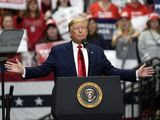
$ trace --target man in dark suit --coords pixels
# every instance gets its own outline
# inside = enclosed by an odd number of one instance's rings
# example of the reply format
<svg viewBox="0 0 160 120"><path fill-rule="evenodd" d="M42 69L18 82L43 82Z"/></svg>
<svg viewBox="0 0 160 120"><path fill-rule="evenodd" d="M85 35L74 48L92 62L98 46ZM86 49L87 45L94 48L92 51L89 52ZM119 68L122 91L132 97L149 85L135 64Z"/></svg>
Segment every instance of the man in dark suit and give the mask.
<svg viewBox="0 0 160 120"><path fill-rule="evenodd" d="M137 70L125 70L116 68L113 66L111 64L107 59L102 48L99 47L91 44L87 44L82 40L86 39L88 33L87 26L87 20L83 18L73 19L69 24L69 30L72 41L59 45L56 46L52 48L48 58L47 59L42 65L35 67L24 67L17 59L17 62L15 63L7 61L5 65L8 71L22 74L23 77L27 79L32 78L40 77L48 75L52 70L54 73L55 78L59 77L84 76L90 76L111 75L120 75L121 79L123 80L135 82L136 78L143 77L149 77L153 75L154 71L153 67L148 67L142 66ZM53 104L52 106L52 113L54 116L54 106ZM52 103L54 104L55 102L53 98ZM55 94L55 92L53 89L53 94Z"/></svg>
<svg viewBox="0 0 160 120"><path fill-rule="evenodd" d="M88 44L84 45L83 42L87 37L88 32L87 25L88 21L84 18L79 18L72 20L69 24L69 30L72 41L59 45L56 46L52 48L48 58L47 59L42 65L35 67L24 67L17 59L17 62L15 63L7 61L5 65L8 71L12 72L21 73L23 77L27 79L45 76L47 75L52 71L54 72L55 78L58 77L82 76L91 76L110 75L120 75L120 76L122 80L131 81L133 82L136 81L136 78L143 77L151 77L154 73L154 69L151 67L145 67L145 65L141 66L138 70L125 70L116 68L109 62L104 54L103 49L97 46L88 43ZM77 52L81 51L82 52L83 62L79 62L79 57L77 57L79 53ZM85 74L81 74L81 69L85 69ZM79 45L82 46L78 48Z"/></svg>

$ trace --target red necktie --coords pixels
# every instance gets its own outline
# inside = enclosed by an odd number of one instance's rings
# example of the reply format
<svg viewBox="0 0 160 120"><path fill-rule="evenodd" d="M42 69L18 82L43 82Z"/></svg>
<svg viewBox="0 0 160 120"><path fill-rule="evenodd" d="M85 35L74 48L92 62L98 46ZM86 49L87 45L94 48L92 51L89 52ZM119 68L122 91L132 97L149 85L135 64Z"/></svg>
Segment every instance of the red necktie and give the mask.
<svg viewBox="0 0 160 120"><path fill-rule="evenodd" d="M80 45L76 47L78 47L78 75L79 77L86 76L86 70L85 65L84 58L83 54L81 50L82 46Z"/></svg>

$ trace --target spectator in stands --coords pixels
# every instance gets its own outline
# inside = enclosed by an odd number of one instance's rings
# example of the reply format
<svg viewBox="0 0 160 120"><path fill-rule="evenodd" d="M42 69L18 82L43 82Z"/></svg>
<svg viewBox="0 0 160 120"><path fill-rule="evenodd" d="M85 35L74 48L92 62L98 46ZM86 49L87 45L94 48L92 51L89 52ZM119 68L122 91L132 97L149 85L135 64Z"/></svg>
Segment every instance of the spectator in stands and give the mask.
<svg viewBox="0 0 160 120"><path fill-rule="evenodd" d="M147 29L142 32L139 37L138 45L138 49L141 62L146 62L146 61L155 57L159 57L160 59L160 51L159 53L160 49L160 19L158 14L156 13L151 13L149 16L147 24Z"/></svg>
<svg viewBox="0 0 160 120"><path fill-rule="evenodd" d="M28 44L28 48L29 52L24 53L22 56L23 60L23 64L26 66L34 66L36 65L35 52L35 46L38 42L42 36L45 28L44 29L45 25L45 22L43 13L41 13L38 7L38 3L37 0L27 0L27 9L24 11L20 11L19 16L17 18L17 24L18 28L26 29L27 30Z"/></svg>
<svg viewBox="0 0 160 120"><path fill-rule="evenodd" d="M99 0L89 5L89 9L88 7L87 13L91 14L93 17L102 18L119 19L118 18L120 17L118 7L109 0Z"/></svg>
<svg viewBox="0 0 160 120"><path fill-rule="evenodd" d="M2 29L2 26L1 25L2 25L2 19L4 19L5 18L6 19L6 18L8 19L7 21L10 22L8 21L10 17L10 21L13 21L13 27L15 27L15 28L17 27L17 24L16 24L16 17L14 16L17 12L16 10L11 10L11 9L2 9L2 8L0 9L0 29ZM11 20L12 19L12 20ZM6 20L5 20L6 21Z"/></svg>
<svg viewBox="0 0 160 120"><path fill-rule="evenodd" d="M56 7L51 11L47 11L45 15L46 20L47 19L51 18L53 14L54 14L58 11L62 9L62 10L66 8L71 7L71 5L70 0L57 0L56 5Z"/></svg>
<svg viewBox="0 0 160 120"><path fill-rule="evenodd" d="M105 45L103 37L98 34L97 31L98 30L96 20L95 18L90 18L88 24L88 33L87 40L88 42L99 46L103 48L104 48Z"/></svg>
<svg viewBox="0 0 160 120"><path fill-rule="evenodd" d="M36 61L37 65L39 65L47 59L49 52L53 46L58 45L56 44L60 44L64 42L61 37L58 30L57 26L54 20L52 19L48 19L46 22L46 28L43 36L40 40L38 44L36 46Z"/></svg>
<svg viewBox="0 0 160 120"><path fill-rule="evenodd" d="M135 17L149 14L149 8L148 10L147 6L144 5L139 2L139 0L131 0L131 1L128 5L127 3L125 7L124 5L124 9L123 7L122 12L125 12L129 14L129 18L133 19L131 18Z"/></svg>
<svg viewBox="0 0 160 120"><path fill-rule="evenodd" d="M28 41L29 51L33 51L35 50L35 46L40 38L42 37L43 32L45 24L44 17L44 16L40 11L38 8L38 5L37 0L28 0L27 4L27 8L23 15L18 17L18 27L21 28L26 29L28 34Z"/></svg>
<svg viewBox="0 0 160 120"><path fill-rule="evenodd" d="M40 43L44 43L58 41L62 40L62 39L59 33L58 29L54 20L52 19L48 19L46 22L46 27L44 35L40 41L38 42Z"/></svg>
<svg viewBox="0 0 160 120"><path fill-rule="evenodd" d="M70 0L57 0L57 4L55 9L52 12L52 18L56 21L58 29L59 29L61 35L64 40L69 40L70 38L68 30L68 26L67 26L70 20L80 15L82 12L79 8L79 7L72 5L71 4Z"/></svg>
<svg viewBox="0 0 160 120"><path fill-rule="evenodd" d="M112 42L112 46L115 47L116 47L116 53L118 58L123 59L135 58L136 56L135 46L136 44L135 45L138 35L139 35L139 31L134 29L133 28L129 18L129 15L124 12L121 14L121 18L117 23L117 27L113 35Z"/></svg>
<svg viewBox="0 0 160 120"><path fill-rule="evenodd" d="M70 0L57 0L56 8L52 11L53 14L60 9L67 8L67 7L71 7L71 5Z"/></svg>
<svg viewBox="0 0 160 120"><path fill-rule="evenodd" d="M7 13L5 14L4 14L2 18L2 22L1 25L2 29L12 29L16 27L15 22L14 24L14 19L12 15L13 14Z"/></svg>

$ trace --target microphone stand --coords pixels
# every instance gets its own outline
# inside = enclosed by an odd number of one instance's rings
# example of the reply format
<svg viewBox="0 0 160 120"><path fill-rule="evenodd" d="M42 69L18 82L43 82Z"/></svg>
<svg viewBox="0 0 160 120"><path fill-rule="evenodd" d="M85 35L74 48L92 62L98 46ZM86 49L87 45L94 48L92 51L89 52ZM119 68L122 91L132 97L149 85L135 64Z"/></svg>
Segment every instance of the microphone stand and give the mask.
<svg viewBox="0 0 160 120"><path fill-rule="evenodd" d="M13 96L13 92L14 86L11 85L10 87L9 94L6 95L6 120L10 120L10 114L11 104Z"/></svg>
<svg viewBox="0 0 160 120"><path fill-rule="evenodd" d="M0 69L1 74L1 78L0 76L1 81L1 85L2 97L2 120L5 120L5 88L4 84L5 78L5 69L4 64L7 59L7 57L0 57L0 65L1 71Z"/></svg>
<svg viewBox="0 0 160 120"><path fill-rule="evenodd" d="M10 91L9 95L6 95L5 97L5 66L4 65L8 58L6 57L0 57L0 68L1 76L0 77L1 81L1 85L2 97L1 95L2 103L2 120L10 120L10 104L11 106L10 102L11 104L11 99L13 95L13 86L10 86ZM5 116L5 111L6 113L6 119ZM5 109L5 105L6 107L6 112Z"/></svg>

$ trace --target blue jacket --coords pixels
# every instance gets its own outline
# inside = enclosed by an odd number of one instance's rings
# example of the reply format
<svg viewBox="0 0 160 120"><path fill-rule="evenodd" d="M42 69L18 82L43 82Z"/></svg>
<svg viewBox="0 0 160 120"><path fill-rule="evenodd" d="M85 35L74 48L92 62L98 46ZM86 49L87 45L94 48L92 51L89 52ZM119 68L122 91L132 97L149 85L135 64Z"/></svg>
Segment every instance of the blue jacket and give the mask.
<svg viewBox="0 0 160 120"><path fill-rule="evenodd" d="M35 67L27 67L26 70L26 79L32 78L41 77L48 75L52 70L53 72L55 77L68 77L77 76L75 64L74 59L73 51L72 42L68 42L60 45L58 45L52 48L48 58L47 59L42 65ZM89 63L89 67L88 76L115 75L120 75L121 80L129 81L134 82L136 81L136 71L134 70L127 70L115 68L115 67L111 65L111 64L104 54L104 53L103 49L99 47L88 43L88 51Z"/></svg>

